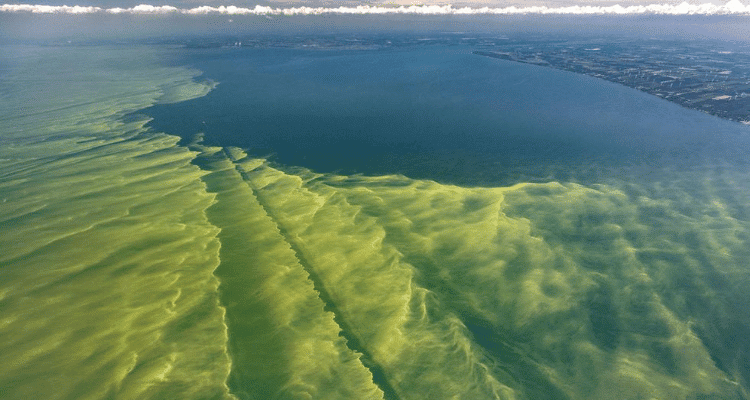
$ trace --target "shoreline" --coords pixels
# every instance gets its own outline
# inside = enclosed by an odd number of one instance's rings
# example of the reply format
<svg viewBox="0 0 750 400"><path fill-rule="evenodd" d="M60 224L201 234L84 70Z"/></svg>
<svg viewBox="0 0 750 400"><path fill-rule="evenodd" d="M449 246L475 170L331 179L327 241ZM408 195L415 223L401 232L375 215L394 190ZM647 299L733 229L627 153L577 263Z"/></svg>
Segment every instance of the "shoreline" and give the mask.
<svg viewBox="0 0 750 400"><path fill-rule="evenodd" d="M705 72L699 68L707 66L696 63L684 63L682 67L675 59L654 61L661 69L657 70L653 65L635 63L633 59L623 60L622 65L615 65L612 60L622 55L614 52L607 53L600 47L583 49L589 53L597 53L594 57L582 59L576 51L555 50L546 52L530 47L522 51L492 51L474 50L472 54L509 61L552 68L597 78L622 85L666 100L688 109L695 110L727 120L740 123L744 125L750 125L750 83L744 70L734 71L719 71ZM724 82L716 80L725 77ZM740 63L736 68L745 66ZM728 79L733 72L732 80Z"/></svg>

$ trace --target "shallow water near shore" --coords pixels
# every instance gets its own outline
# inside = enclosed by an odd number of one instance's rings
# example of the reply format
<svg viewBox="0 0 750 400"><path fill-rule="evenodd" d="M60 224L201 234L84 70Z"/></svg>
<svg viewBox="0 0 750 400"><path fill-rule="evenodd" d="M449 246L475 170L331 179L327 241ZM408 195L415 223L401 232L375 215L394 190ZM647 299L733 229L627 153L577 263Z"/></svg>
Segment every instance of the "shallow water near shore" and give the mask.
<svg viewBox="0 0 750 400"><path fill-rule="evenodd" d="M195 49L124 45L98 48L17 46L3 66L2 137L1 285L0 384L12 398L434 399L439 398L496 399L747 398L750 375L750 297L745 289L750 281L750 173L744 158L750 143L747 127L699 113L621 86L570 73L476 56L461 46L419 46L377 50ZM50 71L63 71L73 79L54 82Z"/></svg>

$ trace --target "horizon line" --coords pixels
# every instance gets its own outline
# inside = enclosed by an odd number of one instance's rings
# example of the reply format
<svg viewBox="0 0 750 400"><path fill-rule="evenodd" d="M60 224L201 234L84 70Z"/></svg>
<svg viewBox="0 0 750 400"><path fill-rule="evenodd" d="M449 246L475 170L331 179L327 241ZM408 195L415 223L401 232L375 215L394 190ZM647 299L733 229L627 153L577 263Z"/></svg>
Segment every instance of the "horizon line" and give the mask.
<svg viewBox="0 0 750 400"><path fill-rule="evenodd" d="M143 4L130 8L105 8L93 6L57 6L33 4L0 4L0 13L67 14L129 14L133 15L146 14L169 14L202 15L216 14L229 15L282 15L286 16L334 14L349 15L375 15L398 14L425 15L517 15L521 14L556 15L642 15L646 14L661 15L750 15L750 5L744 5L738 0L732 0L723 5L708 3L694 5L684 2L677 4L656 4L622 6L618 4L610 6L567 6L559 7L533 6L519 7L515 6L501 7L456 7L449 5L374 6L364 5L353 7L342 6L338 7L272 7L256 5L252 8L229 6L202 6L191 8L180 8L168 5L158 6Z"/></svg>

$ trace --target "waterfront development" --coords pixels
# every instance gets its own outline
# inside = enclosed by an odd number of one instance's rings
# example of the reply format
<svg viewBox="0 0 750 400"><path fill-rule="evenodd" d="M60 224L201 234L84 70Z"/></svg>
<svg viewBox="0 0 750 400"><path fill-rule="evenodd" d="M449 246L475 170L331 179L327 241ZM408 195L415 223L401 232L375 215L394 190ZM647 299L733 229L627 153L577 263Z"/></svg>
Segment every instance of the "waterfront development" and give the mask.
<svg viewBox="0 0 750 400"><path fill-rule="evenodd" d="M475 54L513 61L551 67L583 74L622 84L668 100L689 108L750 125L750 46L734 43L703 41L685 41L650 39L628 40L545 40L540 37L537 41L486 42L479 45L487 49L476 50Z"/></svg>

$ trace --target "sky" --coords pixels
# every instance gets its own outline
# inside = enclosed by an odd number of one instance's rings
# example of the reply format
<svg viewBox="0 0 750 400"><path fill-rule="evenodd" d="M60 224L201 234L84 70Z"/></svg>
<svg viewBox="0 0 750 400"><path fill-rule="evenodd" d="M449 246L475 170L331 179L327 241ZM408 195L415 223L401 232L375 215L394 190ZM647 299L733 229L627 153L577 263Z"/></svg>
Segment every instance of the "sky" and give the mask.
<svg viewBox="0 0 750 400"><path fill-rule="evenodd" d="M603 22L612 30L645 35L658 34L693 35L725 38L745 41L750 35L750 0L515 0L204 0L40 0L36 2L12 1L5 3L0 0L0 43L54 37L72 41L94 38L160 37L190 33L211 33L230 34L262 30L281 31L300 31L342 29L377 26L381 29L430 29L439 31L490 28L500 30L534 26L540 29L560 25L582 30L599 28ZM540 18L544 21L529 21Z"/></svg>
<svg viewBox="0 0 750 400"><path fill-rule="evenodd" d="M750 3L746 4L739 0L722 1L718 0L661 1L637 0L48 0L35 2L9 1L0 6L3 12L51 12L84 13L99 9L108 9L112 12L158 13L179 10L196 10L195 12L216 12L233 13L266 12L265 7L285 9L293 8L303 9L308 7L354 9L349 12L374 12L373 8L393 8L397 6L405 6L404 12L433 14L456 13L467 7L474 10L461 12L528 13L594 13L619 14L642 13L679 14L750 14ZM409 10L409 6L416 6L422 10ZM444 6L442 7L424 7L422 6ZM296 11L304 13L309 11ZM260 6L260 11L255 9Z"/></svg>

